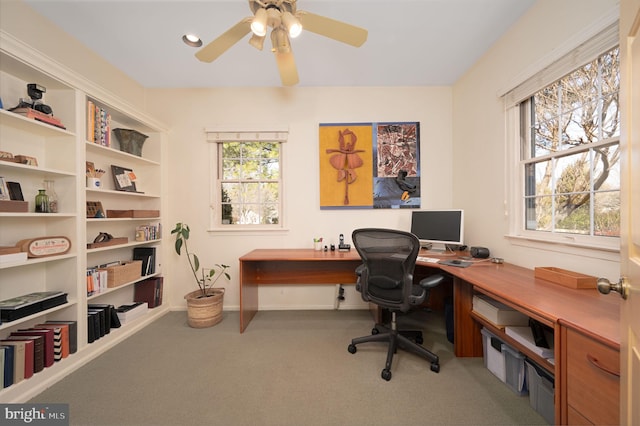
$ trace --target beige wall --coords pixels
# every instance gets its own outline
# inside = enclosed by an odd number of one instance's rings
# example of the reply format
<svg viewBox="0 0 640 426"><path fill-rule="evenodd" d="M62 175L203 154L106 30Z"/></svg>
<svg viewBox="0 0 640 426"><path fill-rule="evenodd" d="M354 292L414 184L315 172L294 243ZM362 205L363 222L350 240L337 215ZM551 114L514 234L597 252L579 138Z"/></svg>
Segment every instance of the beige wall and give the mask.
<svg viewBox="0 0 640 426"><path fill-rule="evenodd" d="M532 268L536 266L556 266L617 280L620 271L616 255L609 255L609 260L600 259L601 253L588 250L576 250L561 245L550 249L528 248L516 245L504 236L508 234L506 180L512 179L506 172L506 144L504 107L499 95L520 82L519 78L545 63L548 58L555 56L570 43L577 42L577 35L595 27L608 16L616 15L617 0L539 0L453 87L454 192L454 203L465 209L467 243L489 247L493 255L501 257L510 262Z"/></svg>
<svg viewBox="0 0 640 426"><path fill-rule="evenodd" d="M238 257L255 248L312 247L312 238L322 235L328 242L337 244L339 234L343 233L348 243L353 229L365 226L376 226L409 229L410 210L320 211L319 204L318 124L336 122L419 121L421 126L421 150L423 207L450 207L452 202L451 183L452 156L451 143L451 87L415 87L411 88L341 88L149 90L150 113L171 127L169 139L170 210L168 223L185 221L195 230L192 246L204 263L225 263L231 265L233 280L227 287L225 306L229 308L240 304L237 289ZM271 124L288 126L290 134L284 150L285 210L287 231L276 235L262 234L252 235L205 233L209 223L209 144L205 142L204 128L219 125L268 129ZM333 308L335 287L304 287L261 288L260 302L262 308ZM174 256L167 264L178 279L172 281L176 303L193 285L183 258L177 265ZM346 300L342 306L362 305L359 296L354 294L352 287L347 289Z"/></svg>
<svg viewBox="0 0 640 426"><path fill-rule="evenodd" d="M368 88L302 88L146 90L49 23L32 14L31 10L18 1L1 2L0 28L22 40L166 123L170 127L167 171L170 183L167 190L170 208L165 214L167 226L179 221L187 221L194 231L193 246L204 264L221 262L232 265L232 281L227 286L226 310L236 308L239 302L237 289L238 257L251 249L261 247L311 247L311 238L320 235L335 242L339 233L349 235L354 228L364 226L409 227L409 211L376 210L366 211L319 211L317 136L319 122L419 121L421 126L423 208L461 207L465 209L467 241L470 245L483 245L508 261L530 267L540 265L564 267L615 279L619 272L619 263L549 251L513 246L504 236L508 231L505 213L505 124L502 104L497 94L526 70L552 53L557 47L606 14L618 3L614 0L540 0L521 19L454 87ZM209 224L209 148L204 139L204 127L218 125L263 126L272 123L289 126L290 137L286 147L285 190L288 232L271 235L221 235L205 231ZM324 308L333 306L335 288L305 286L261 289L261 308ZM183 306L182 295L193 288L183 259L170 256L162 261L171 293L168 299L173 306ZM349 288L345 305L359 306L358 296Z"/></svg>

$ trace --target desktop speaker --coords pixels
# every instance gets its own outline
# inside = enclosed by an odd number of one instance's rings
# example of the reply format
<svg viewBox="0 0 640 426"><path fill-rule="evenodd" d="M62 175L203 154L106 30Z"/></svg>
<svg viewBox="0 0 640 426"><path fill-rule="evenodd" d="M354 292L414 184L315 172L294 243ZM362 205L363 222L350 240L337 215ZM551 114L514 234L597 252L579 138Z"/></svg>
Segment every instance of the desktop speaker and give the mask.
<svg viewBox="0 0 640 426"><path fill-rule="evenodd" d="M484 259L489 257L490 256L490 252L488 248L484 247L471 247L470 249L470 253L473 258L480 258Z"/></svg>

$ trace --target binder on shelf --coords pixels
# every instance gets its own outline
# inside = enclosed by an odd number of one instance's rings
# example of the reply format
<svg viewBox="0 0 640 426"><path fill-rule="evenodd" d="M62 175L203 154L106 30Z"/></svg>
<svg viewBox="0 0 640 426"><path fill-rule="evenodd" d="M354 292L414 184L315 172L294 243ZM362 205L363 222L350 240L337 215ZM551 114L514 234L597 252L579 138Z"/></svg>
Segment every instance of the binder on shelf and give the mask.
<svg viewBox="0 0 640 426"><path fill-rule="evenodd" d="M54 361L60 361L63 357L63 341L62 330L61 326L51 325L36 325L33 329L49 329L53 331L54 335Z"/></svg>
<svg viewBox="0 0 640 426"><path fill-rule="evenodd" d="M46 320L46 324L55 324L64 325L68 326L69 351L69 354L74 354L77 350L77 321L50 320Z"/></svg>
<svg viewBox="0 0 640 426"><path fill-rule="evenodd" d="M150 275L155 273L156 257L156 247L137 247L133 249L133 260L138 260L142 261L141 276L145 276Z"/></svg>
<svg viewBox="0 0 640 426"><path fill-rule="evenodd" d="M10 386L14 383L14 346L0 346L0 355L3 359L3 365L4 363L3 372L3 387L6 388Z"/></svg>
<svg viewBox="0 0 640 426"><path fill-rule="evenodd" d="M59 355L58 360L68 357L69 353L69 324L58 324L44 323L34 326L37 328L46 328L53 329L55 332L59 330Z"/></svg>
<svg viewBox="0 0 640 426"><path fill-rule="evenodd" d="M13 332L7 339L12 340L31 341L33 349L33 373L37 373L43 370L45 365L44 361L44 337L41 335L19 334L17 332Z"/></svg>
<svg viewBox="0 0 640 426"><path fill-rule="evenodd" d="M0 340L0 346L12 346L14 349L14 375L13 377L14 383L18 383L24 379L25 379L26 369L25 370L26 357L26 353L25 342L18 341L4 340ZM32 363L32 356L31 361Z"/></svg>
<svg viewBox="0 0 640 426"><path fill-rule="evenodd" d="M473 311L480 315L496 326L501 327L508 325L520 326L524 326L528 324L529 317L509 306L490 298L489 296L477 294L473 296Z"/></svg>
<svg viewBox="0 0 640 426"><path fill-rule="evenodd" d="M11 333L12 335L25 336L38 336L42 337L42 352L44 367L51 367L54 363L54 334L53 330L37 329L23 329L16 332Z"/></svg>
<svg viewBox="0 0 640 426"><path fill-rule="evenodd" d="M113 320L111 311L114 309L114 305L105 304L89 304L88 307L90 310L99 311L101 312L101 322L104 321L104 334L109 334L111 330Z"/></svg>
<svg viewBox="0 0 640 426"><path fill-rule="evenodd" d="M121 322L122 323L126 323L135 319L145 314L148 310L148 304L145 302L137 302L135 303L126 305L122 305L117 308L117 314Z"/></svg>
<svg viewBox="0 0 640 426"><path fill-rule="evenodd" d="M134 302L145 302L148 304L148 308L154 308L162 304L163 284L163 277L154 277L142 281L135 284L134 291Z"/></svg>
<svg viewBox="0 0 640 426"><path fill-rule="evenodd" d="M9 335L3 342L11 343L15 343L19 346L22 346L24 349L24 378L27 379L32 377L34 373L34 340L30 339L23 339L16 337L13 338Z"/></svg>

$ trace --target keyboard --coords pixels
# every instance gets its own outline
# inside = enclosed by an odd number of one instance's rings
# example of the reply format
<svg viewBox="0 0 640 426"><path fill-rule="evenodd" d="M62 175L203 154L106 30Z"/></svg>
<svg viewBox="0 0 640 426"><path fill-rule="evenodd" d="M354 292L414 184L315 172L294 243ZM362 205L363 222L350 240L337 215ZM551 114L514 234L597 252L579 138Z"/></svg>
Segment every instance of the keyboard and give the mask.
<svg viewBox="0 0 640 426"><path fill-rule="evenodd" d="M416 260L419 262L434 263L436 263L440 261L442 259L436 258L432 258L428 257L418 256Z"/></svg>

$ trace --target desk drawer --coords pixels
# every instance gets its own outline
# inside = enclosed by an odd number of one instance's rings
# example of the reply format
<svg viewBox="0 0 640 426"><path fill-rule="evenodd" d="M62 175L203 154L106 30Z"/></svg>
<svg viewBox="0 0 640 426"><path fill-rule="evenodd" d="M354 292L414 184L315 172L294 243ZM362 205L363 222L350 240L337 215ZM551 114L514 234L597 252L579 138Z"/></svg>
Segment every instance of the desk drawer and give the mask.
<svg viewBox="0 0 640 426"><path fill-rule="evenodd" d="M619 417L620 357L619 352L571 329L567 329L566 338L566 344L567 362L566 366L567 378L567 404L574 410L593 424L604 425L619 424Z"/></svg>

